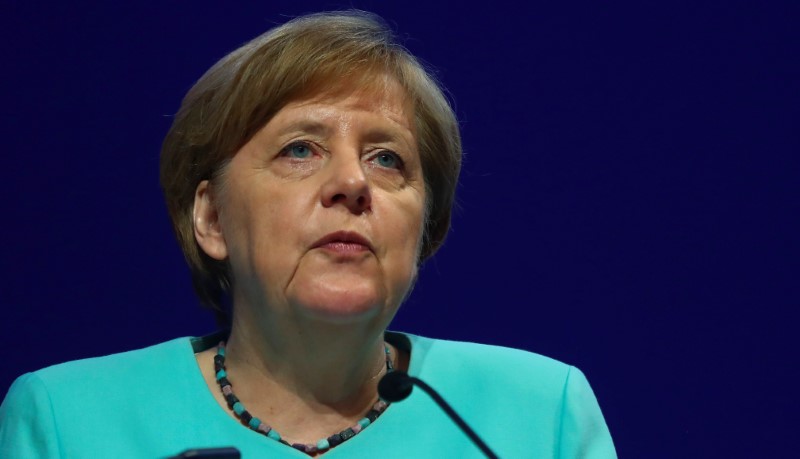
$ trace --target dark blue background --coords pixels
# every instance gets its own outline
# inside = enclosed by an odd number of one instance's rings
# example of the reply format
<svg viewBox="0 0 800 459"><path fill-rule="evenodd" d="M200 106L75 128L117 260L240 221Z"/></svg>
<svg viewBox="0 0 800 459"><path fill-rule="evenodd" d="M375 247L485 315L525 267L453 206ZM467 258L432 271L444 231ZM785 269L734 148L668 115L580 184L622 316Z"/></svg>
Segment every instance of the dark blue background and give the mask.
<svg viewBox="0 0 800 459"><path fill-rule="evenodd" d="M105 2L5 2L0 15L2 150L2 331L4 350L0 392L19 374L62 361L132 349L184 335L201 335L215 328L211 315L199 310L162 201L157 176L159 145L185 91L217 59L274 24L301 13L353 6L377 12L395 26L411 51L433 65L454 99L463 128L465 163L450 240L426 267L412 297L399 314L392 328L435 337L494 343L536 351L581 367L592 382L621 457L770 457L795 452L798 421L798 231L798 9L795 2L574 2L445 4L432 1L291 1L261 2L151 2L120 6Z"/></svg>

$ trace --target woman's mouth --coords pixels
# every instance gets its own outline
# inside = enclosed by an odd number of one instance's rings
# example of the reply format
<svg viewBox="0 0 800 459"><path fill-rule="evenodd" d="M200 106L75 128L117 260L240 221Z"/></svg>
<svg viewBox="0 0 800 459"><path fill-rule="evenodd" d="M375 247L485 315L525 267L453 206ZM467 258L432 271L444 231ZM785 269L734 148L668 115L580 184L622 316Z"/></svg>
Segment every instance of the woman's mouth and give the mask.
<svg viewBox="0 0 800 459"><path fill-rule="evenodd" d="M349 231L338 231L329 234L323 237L313 244L312 248L320 248L329 251L342 254L366 252L374 250L372 245L368 239L358 233Z"/></svg>

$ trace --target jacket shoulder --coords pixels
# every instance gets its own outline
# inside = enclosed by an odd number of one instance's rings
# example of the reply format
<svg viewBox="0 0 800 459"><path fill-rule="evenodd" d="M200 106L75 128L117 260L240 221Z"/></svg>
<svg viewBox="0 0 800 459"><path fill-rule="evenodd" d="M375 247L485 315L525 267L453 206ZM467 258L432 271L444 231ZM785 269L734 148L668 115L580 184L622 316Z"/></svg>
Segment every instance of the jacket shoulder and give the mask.
<svg viewBox="0 0 800 459"><path fill-rule="evenodd" d="M190 338L180 338L140 349L98 357L89 358L62 363L38 370L32 373L53 395L57 396L60 391L84 390L91 389L96 395L119 393L121 387L137 384L149 384L177 370L185 370L183 367L190 363L185 358L181 358L184 354L191 355Z"/></svg>
<svg viewBox="0 0 800 459"><path fill-rule="evenodd" d="M412 346L412 367L410 371L419 373L435 380L452 381L467 379L473 384L485 387L496 387L501 383L504 391L528 393L534 388L553 397L560 397L570 372L576 369L565 363L533 352L501 346L409 336Z"/></svg>

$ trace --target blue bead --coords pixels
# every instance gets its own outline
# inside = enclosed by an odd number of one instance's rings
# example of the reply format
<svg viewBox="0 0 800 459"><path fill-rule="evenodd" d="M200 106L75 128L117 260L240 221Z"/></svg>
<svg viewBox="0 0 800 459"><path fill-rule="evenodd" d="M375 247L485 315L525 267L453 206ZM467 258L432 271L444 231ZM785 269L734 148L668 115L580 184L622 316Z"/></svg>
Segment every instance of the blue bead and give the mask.
<svg viewBox="0 0 800 459"><path fill-rule="evenodd" d="M241 415L244 411L245 409L241 402L236 402L232 407L234 411L237 415Z"/></svg>
<svg viewBox="0 0 800 459"><path fill-rule="evenodd" d="M323 450L327 450L329 447L329 443L327 439L323 438L317 442L317 449L321 451Z"/></svg>
<svg viewBox="0 0 800 459"><path fill-rule="evenodd" d="M256 430L261 423L260 419L253 417L248 423L251 428Z"/></svg>
<svg viewBox="0 0 800 459"><path fill-rule="evenodd" d="M360 424L362 428L365 428L371 424L370 420L367 418L363 418L357 422Z"/></svg>
<svg viewBox="0 0 800 459"><path fill-rule="evenodd" d="M217 354L223 356L223 358L226 354L225 349L224 347L219 347L217 351Z"/></svg>
<svg viewBox="0 0 800 459"><path fill-rule="evenodd" d="M227 376L227 375L224 369L222 369L218 371L216 375L216 378L218 381L223 378Z"/></svg>
<svg viewBox="0 0 800 459"><path fill-rule="evenodd" d="M281 440L281 437L279 433L273 429L271 429L267 434L268 437L274 440L279 441Z"/></svg>

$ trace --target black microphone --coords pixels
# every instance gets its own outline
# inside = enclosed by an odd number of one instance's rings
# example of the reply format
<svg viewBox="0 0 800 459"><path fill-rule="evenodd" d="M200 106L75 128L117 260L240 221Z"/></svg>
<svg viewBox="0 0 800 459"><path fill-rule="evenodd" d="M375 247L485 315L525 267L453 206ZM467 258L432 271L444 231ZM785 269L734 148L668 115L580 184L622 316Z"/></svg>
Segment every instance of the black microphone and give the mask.
<svg viewBox="0 0 800 459"><path fill-rule="evenodd" d="M408 397L411 393L414 385L418 386L426 392L439 406L461 429L484 454L487 458L494 459L498 459L498 457L486 444L436 391L423 381L415 377L407 375L404 371L390 371L379 381L378 388L379 395L384 401L391 402L396 402L401 401Z"/></svg>
<svg viewBox="0 0 800 459"><path fill-rule="evenodd" d="M413 388L413 383L410 376L401 371L390 371L379 381L378 388L378 394L384 401L391 402L396 402L401 401L408 397L411 393Z"/></svg>
<svg viewBox="0 0 800 459"><path fill-rule="evenodd" d="M224 447L220 448L210 448L192 449L185 451L177 456L173 456L166 459L240 459L241 457L240 451L236 448L232 447Z"/></svg>

